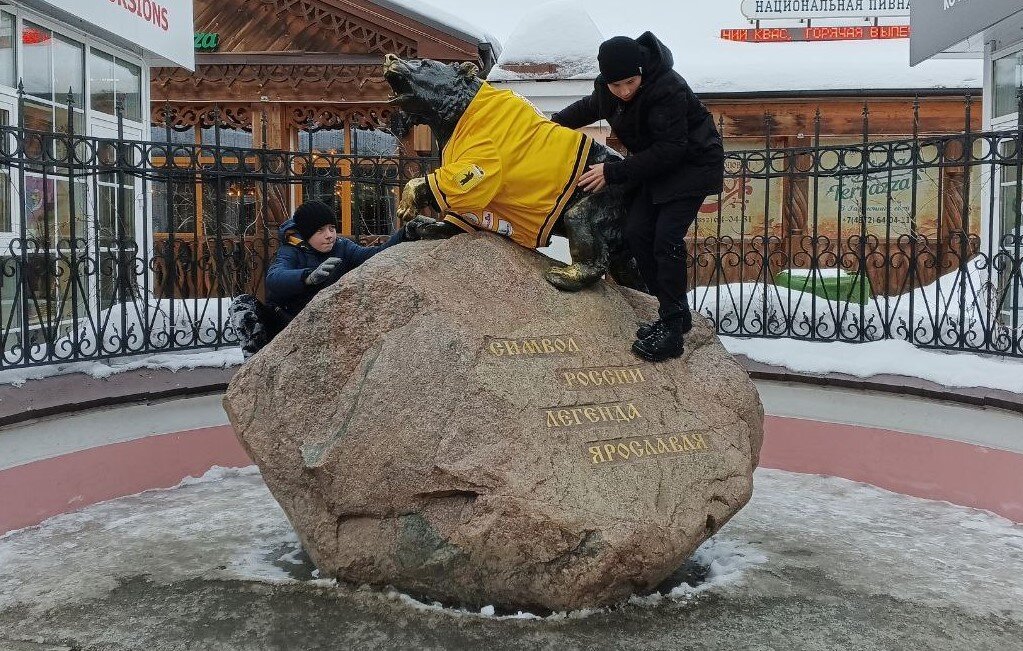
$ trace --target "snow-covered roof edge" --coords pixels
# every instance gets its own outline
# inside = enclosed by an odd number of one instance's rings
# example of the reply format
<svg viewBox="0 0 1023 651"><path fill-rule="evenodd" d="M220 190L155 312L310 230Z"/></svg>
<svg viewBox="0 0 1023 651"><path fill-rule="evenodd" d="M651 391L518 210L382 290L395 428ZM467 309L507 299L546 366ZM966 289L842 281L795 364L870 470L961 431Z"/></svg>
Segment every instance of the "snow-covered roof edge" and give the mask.
<svg viewBox="0 0 1023 651"><path fill-rule="evenodd" d="M418 0L369 0L374 4L407 16L419 22L466 41L481 44L489 44L496 60L500 55L502 46L496 37L475 25L455 15Z"/></svg>

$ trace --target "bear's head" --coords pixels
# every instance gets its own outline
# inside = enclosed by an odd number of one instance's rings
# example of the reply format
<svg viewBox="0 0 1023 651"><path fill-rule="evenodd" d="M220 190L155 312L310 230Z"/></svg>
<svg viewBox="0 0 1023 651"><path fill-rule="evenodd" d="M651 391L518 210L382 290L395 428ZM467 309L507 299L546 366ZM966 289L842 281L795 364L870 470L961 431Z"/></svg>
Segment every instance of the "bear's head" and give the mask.
<svg viewBox="0 0 1023 651"><path fill-rule="evenodd" d="M386 54L384 66L384 77L396 95L389 102L399 110L392 113L392 131L401 132L416 124L428 124L440 133L450 133L481 85L477 66L471 63L448 64L428 59L418 59L404 60L393 54Z"/></svg>

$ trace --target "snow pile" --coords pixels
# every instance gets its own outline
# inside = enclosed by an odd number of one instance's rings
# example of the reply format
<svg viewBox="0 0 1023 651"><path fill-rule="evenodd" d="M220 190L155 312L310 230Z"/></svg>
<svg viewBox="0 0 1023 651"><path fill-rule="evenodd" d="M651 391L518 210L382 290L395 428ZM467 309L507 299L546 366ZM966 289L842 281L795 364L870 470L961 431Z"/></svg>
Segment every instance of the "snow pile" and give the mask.
<svg viewBox="0 0 1023 651"><path fill-rule="evenodd" d="M191 299L149 299L144 301L120 303L96 313L86 312L72 325L65 328L66 334L56 339L50 347L36 343L28 350L30 363L39 364L67 362L54 369L36 368L0 370L0 383L21 383L28 379L73 372L84 372L99 378L117 372L142 368L168 368L172 370L202 366L223 366L241 363L241 353L232 348L222 352L203 352L184 355L174 353L184 348L191 349L235 344L237 339L228 317L229 298ZM22 349L16 346L3 349L3 365L22 364ZM107 363L85 360L115 356L123 357L130 354L149 355L146 359L125 362Z"/></svg>
<svg viewBox="0 0 1023 651"><path fill-rule="evenodd" d="M489 76L490 80L545 77L570 78L582 75L592 77L597 64L596 57L597 50L604 37L587 12L585 6L576 0L559 0L541 6L521 20L509 38L497 66ZM554 64L557 73L537 72L517 72L501 67L510 64Z"/></svg>
<svg viewBox="0 0 1023 651"><path fill-rule="evenodd" d="M226 368L243 364L243 355L239 346L217 350L206 351L157 354L133 358L125 358L108 361L85 361L5 370L0 372L0 385L7 384L21 386L30 380L74 373L81 373L100 379L119 373L142 369L159 369L175 371L203 368Z"/></svg>
<svg viewBox="0 0 1023 651"><path fill-rule="evenodd" d="M967 353L947 353L920 349L905 341L889 340L864 343L817 342L782 339L721 337L721 341L730 353L743 355L756 362L787 368L796 372L812 374L840 373L865 378L880 375L895 375L920 378L948 387L983 387L1023 394L1023 360L998 360Z"/></svg>
<svg viewBox="0 0 1023 651"><path fill-rule="evenodd" d="M811 292L837 270L817 269L817 279L806 284L806 291L762 282L730 283L698 287L689 293L691 307L716 323L719 334L739 336L787 336L825 340L877 341L887 339L899 339L925 346L962 347L966 349L1002 351L1012 349L1012 341L1021 335L992 322L993 305L997 303L993 286L979 260L946 274L930 284L896 296L877 296L869 298L863 305L851 299L852 282L843 284L841 295L829 299ZM986 344L985 335L992 331L993 342Z"/></svg>

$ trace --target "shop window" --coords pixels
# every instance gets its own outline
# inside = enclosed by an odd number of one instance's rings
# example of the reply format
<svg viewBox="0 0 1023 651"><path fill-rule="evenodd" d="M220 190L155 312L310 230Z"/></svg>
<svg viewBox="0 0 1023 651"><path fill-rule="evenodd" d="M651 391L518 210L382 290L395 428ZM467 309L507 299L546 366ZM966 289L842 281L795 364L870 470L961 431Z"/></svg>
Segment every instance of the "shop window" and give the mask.
<svg viewBox="0 0 1023 651"><path fill-rule="evenodd" d="M93 48L90 52L89 61L90 83L90 107L95 111L110 115L116 115L116 107L118 100L124 104L124 118L141 122L141 68L111 55Z"/></svg>
<svg viewBox="0 0 1023 651"><path fill-rule="evenodd" d="M218 136L217 132L219 129L219 144L221 147L244 148L252 148L253 144L253 139L251 131L236 129L222 126L218 128L214 127L208 127L202 128L200 136L202 145L212 146L216 145Z"/></svg>
<svg viewBox="0 0 1023 651"><path fill-rule="evenodd" d="M14 16L5 12L0 12L0 85L12 88L16 87L15 35L16 31Z"/></svg>
<svg viewBox="0 0 1023 651"><path fill-rule="evenodd" d="M993 117L998 117L1015 114L1018 110L1018 99L1017 94L1018 90L1023 84L1023 51L996 60L993 64Z"/></svg>
<svg viewBox="0 0 1023 651"><path fill-rule="evenodd" d="M303 130L299 132L299 152L306 152L312 151L317 153L330 154L342 154L344 151L344 129L321 129L311 132Z"/></svg>

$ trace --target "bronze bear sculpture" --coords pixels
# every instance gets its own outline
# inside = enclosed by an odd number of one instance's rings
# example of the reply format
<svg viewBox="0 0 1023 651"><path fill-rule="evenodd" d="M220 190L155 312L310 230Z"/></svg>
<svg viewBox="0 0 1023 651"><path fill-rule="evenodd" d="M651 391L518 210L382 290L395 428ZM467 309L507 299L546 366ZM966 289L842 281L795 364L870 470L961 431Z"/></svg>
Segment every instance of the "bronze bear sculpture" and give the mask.
<svg viewBox="0 0 1023 651"><path fill-rule="evenodd" d="M385 58L384 75L396 96L390 102L399 109L392 114L390 130L400 137L413 125L429 125L442 150L440 172L447 170L449 189L493 186L481 194L479 210L460 212L451 208L442 177L428 175L410 180L403 189L397 211L402 226L410 222L421 239L444 239L477 226L511 236L517 227L505 222L500 205L485 205L496 193L515 209L528 202L556 208L538 216L535 241L533 231L512 238L531 249L547 245L550 234L567 236L573 262L569 265L554 264L544 275L551 284L565 291L578 291L608 274L620 285L645 290L622 233L625 204L624 191L614 186L592 194L574 186L579 173L592 164L621 159L620 155L604 145L546 120L527 100L509 91L497 91L478 77L478 68L471 63L447 64L428 59L404 60L389 53ZM503 154L493 147L480 154L474 142L461 149L472 149L488 163L478 165L463 157L462 164L453 168L449 148L457 129L460 140L487 138L486 132L512 128L502 123L518 116L524 124L518 145ZM484 95L492 107L490 120L471 120L473 129L485 132L466 134L465 115L482 113L478 107ZM546 187L545 172L551 167L576 172ZM581 143L579 150L548 146L574 138ZM420 213L429 206L443 214L439 222ZM493 137L508 149L506 133ZM518 178L518 190L510 187L513 178Z"/></svg>

